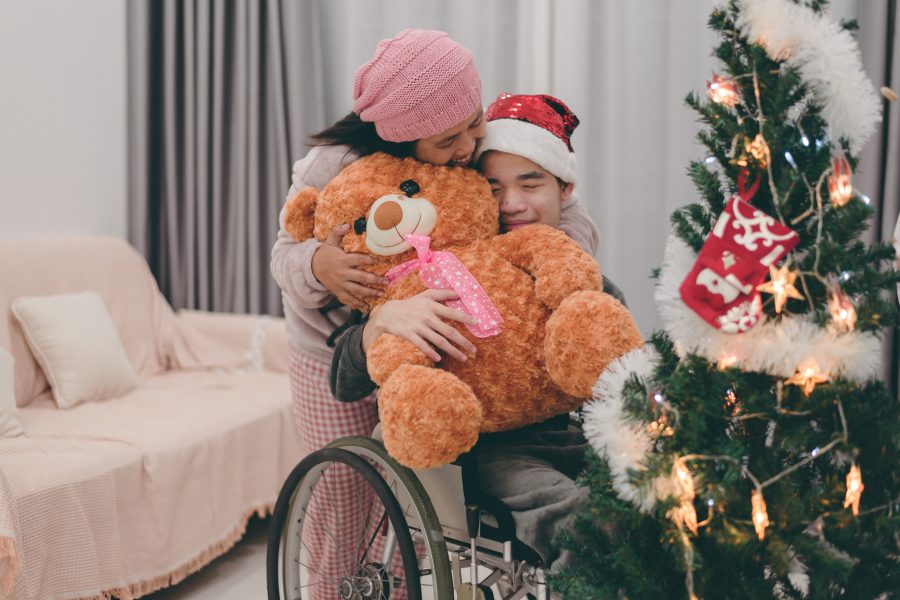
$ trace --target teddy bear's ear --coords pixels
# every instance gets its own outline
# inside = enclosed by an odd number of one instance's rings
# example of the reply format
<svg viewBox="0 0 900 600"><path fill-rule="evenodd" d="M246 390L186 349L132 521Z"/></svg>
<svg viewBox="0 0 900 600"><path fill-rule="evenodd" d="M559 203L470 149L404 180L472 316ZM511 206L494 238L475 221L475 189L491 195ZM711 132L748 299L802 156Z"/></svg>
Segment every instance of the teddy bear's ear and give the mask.
<svg viewBox="0 0 900 600"><path fill-rule="evenodd" d="M284 221L285 230L289 232L296 241L303 241L313 237L315 209L319 193L315 188L308 187L299 191L289 202L285 210Z"/></svg>

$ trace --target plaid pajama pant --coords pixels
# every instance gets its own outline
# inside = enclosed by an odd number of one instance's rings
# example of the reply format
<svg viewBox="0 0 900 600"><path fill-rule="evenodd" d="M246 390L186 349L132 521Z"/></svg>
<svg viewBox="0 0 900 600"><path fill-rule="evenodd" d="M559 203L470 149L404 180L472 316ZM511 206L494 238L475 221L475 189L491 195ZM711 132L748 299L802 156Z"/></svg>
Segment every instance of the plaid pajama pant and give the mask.
<svg viewBox="0 0 900 600"><path fill-rule="evenodd" d="M309 514L303 529L303 544L306 550L305 564L309 575L308 585L301 598L316 600L334 600L337 596L337 580L346 575L353 575L351 569L360 557L348 556L348 549L359 548L361 538L368 542L382 513L381 504L363 479L346 466L336 466L326 470L310 503ZM340 402L333 397L329 388L330 365L310 357L292 345L290 359L290 379L293 418L301 436L301 445L304 453L311 453L344 436L370 436L378 421L374 393L363 400L350 403ZM380 562L384 537L378 534L364 562ZM391 592L391 598L405 598L404 587ZM397 570L401 561L395 559L394 565Z"/></svg>

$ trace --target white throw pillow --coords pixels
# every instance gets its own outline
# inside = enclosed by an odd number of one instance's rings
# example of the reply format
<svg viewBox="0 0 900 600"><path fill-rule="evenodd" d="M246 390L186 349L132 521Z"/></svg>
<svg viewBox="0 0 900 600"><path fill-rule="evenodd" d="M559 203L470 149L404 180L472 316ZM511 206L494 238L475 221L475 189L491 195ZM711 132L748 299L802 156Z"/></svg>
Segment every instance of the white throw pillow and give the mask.
<svg viewBox="0 0 900 600"><path fill-rule="evenodd" d="M69 408L86 401L98 400L125 393L137 386L137 375L129 360L102 298L94 291L36 297L23 297L12 301L12 312L21 324L28 344L50 383L57 405L61 408Z"/></svg>
<svg viewBox="0 0 900 600"><path fill-rule="evenodd" d="M14 359L4 348L0 348L0 437L12 437L24 434L18 418L18 413L14 393Z"/></svg>

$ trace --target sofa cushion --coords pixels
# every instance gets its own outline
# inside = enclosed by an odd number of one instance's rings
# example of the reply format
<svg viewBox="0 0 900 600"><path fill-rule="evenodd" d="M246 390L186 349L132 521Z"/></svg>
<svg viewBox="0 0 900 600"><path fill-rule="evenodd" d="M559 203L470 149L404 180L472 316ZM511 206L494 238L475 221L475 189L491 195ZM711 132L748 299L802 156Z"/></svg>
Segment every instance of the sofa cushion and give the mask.
<svg viewBox="0 0 900 600"><path fill-rule="evenodd" d="M60 590L75 590L65 576L86 582L107 582L103 589L158 579L216 547L216 541L225 540L252 509L270 508L286 475L302 455L291 415L289 384L286 376L263 371L204 371L180 370L167 372L142 380L140 386L119 399L101 403L84 403L65 411L57 410L47 392L19 411L22 422L31 438L62 439L81 444L114 444L127 455L140 457L139 478L122 479L123 489L106 488L89 494L87 489L73 487L70 497L98 506L106 506L107 521L58 525L57 530L32 536L25 515L32 524L39 516L30 503L18 503L19 532L28 534L28 539L18 538L23 549L22 564L16 585L25 577L31 594L12 594L12 598L51 597ZM66 547L66 553L42 554L49 547ZM79 545L68 546L70 539L92 544L89 549ZM82 510L76 502L72 510ZM122 543L133 542L123 550Z"/></svg>
<svg viewBox="0 0 900 600"><path fill-rule="evenodd" d="M12 312L19 322L34 356L48 379L57 405L61 408L69 408L85 401L99 400L122 394L134 388L138 379L119 338L103 301L95 291L17 298L12 304Z"/></svg>
<svg viewBox="0 0 900 600"><path fill-rule="evenodd" d="M11 302L21 296L35 296L92 290L98 293L105 303L131 363L140 377L155 375L166 368L174 334L174 313L161 294L143 257L125 241L110 237L90 237L47 240L0 241L0 328L0 347L8 349L15 359L15 395L18 406L24 406L48 388L48 384L9 309Z"/></svg>

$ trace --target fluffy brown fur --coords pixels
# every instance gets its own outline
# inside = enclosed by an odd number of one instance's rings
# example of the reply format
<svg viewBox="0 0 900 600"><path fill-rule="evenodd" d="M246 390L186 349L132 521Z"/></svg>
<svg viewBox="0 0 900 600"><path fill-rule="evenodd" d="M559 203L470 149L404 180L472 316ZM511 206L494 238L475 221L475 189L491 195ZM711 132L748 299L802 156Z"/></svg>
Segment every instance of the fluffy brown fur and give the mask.
<svg viewBox="0 0 900 600"><path fill-rule="evenodd" d="M599 266L579 246L559 230L536 224L499 236L498 208L486 180L473 170L456 167L443 167L377 154L359 160L347 167L318 194L313 190L302 190L287 208L286 227L298 241L314 236L323 241L334 226L368 216L369 207L382 195L399 193L399 183L413 178L422 189L414 196L429 199L439 216L431 237L431 249L452 251L479 281L503 317L502 334L482 339L472 336L463 325L454 325L478 347L477 355L462 363L445 356L437 366L409 342L388 334L379 337L370 347L367 359L370 376L380 385L379 408L387 450L401 463L421 469L448 463L475 444L479 432L507 430L537 422L579 407L599 374L613 359L641 345L642 340L630 313L612 297L602 292ZM371 308L387 300L408 298L426 289L416 273L391 284ZM365 245L365 235L351 231L343 240L344 251L372 254ZM384 257L370 269L381 275L392 266L415 257L414 250L392 257Z"/></svg>

